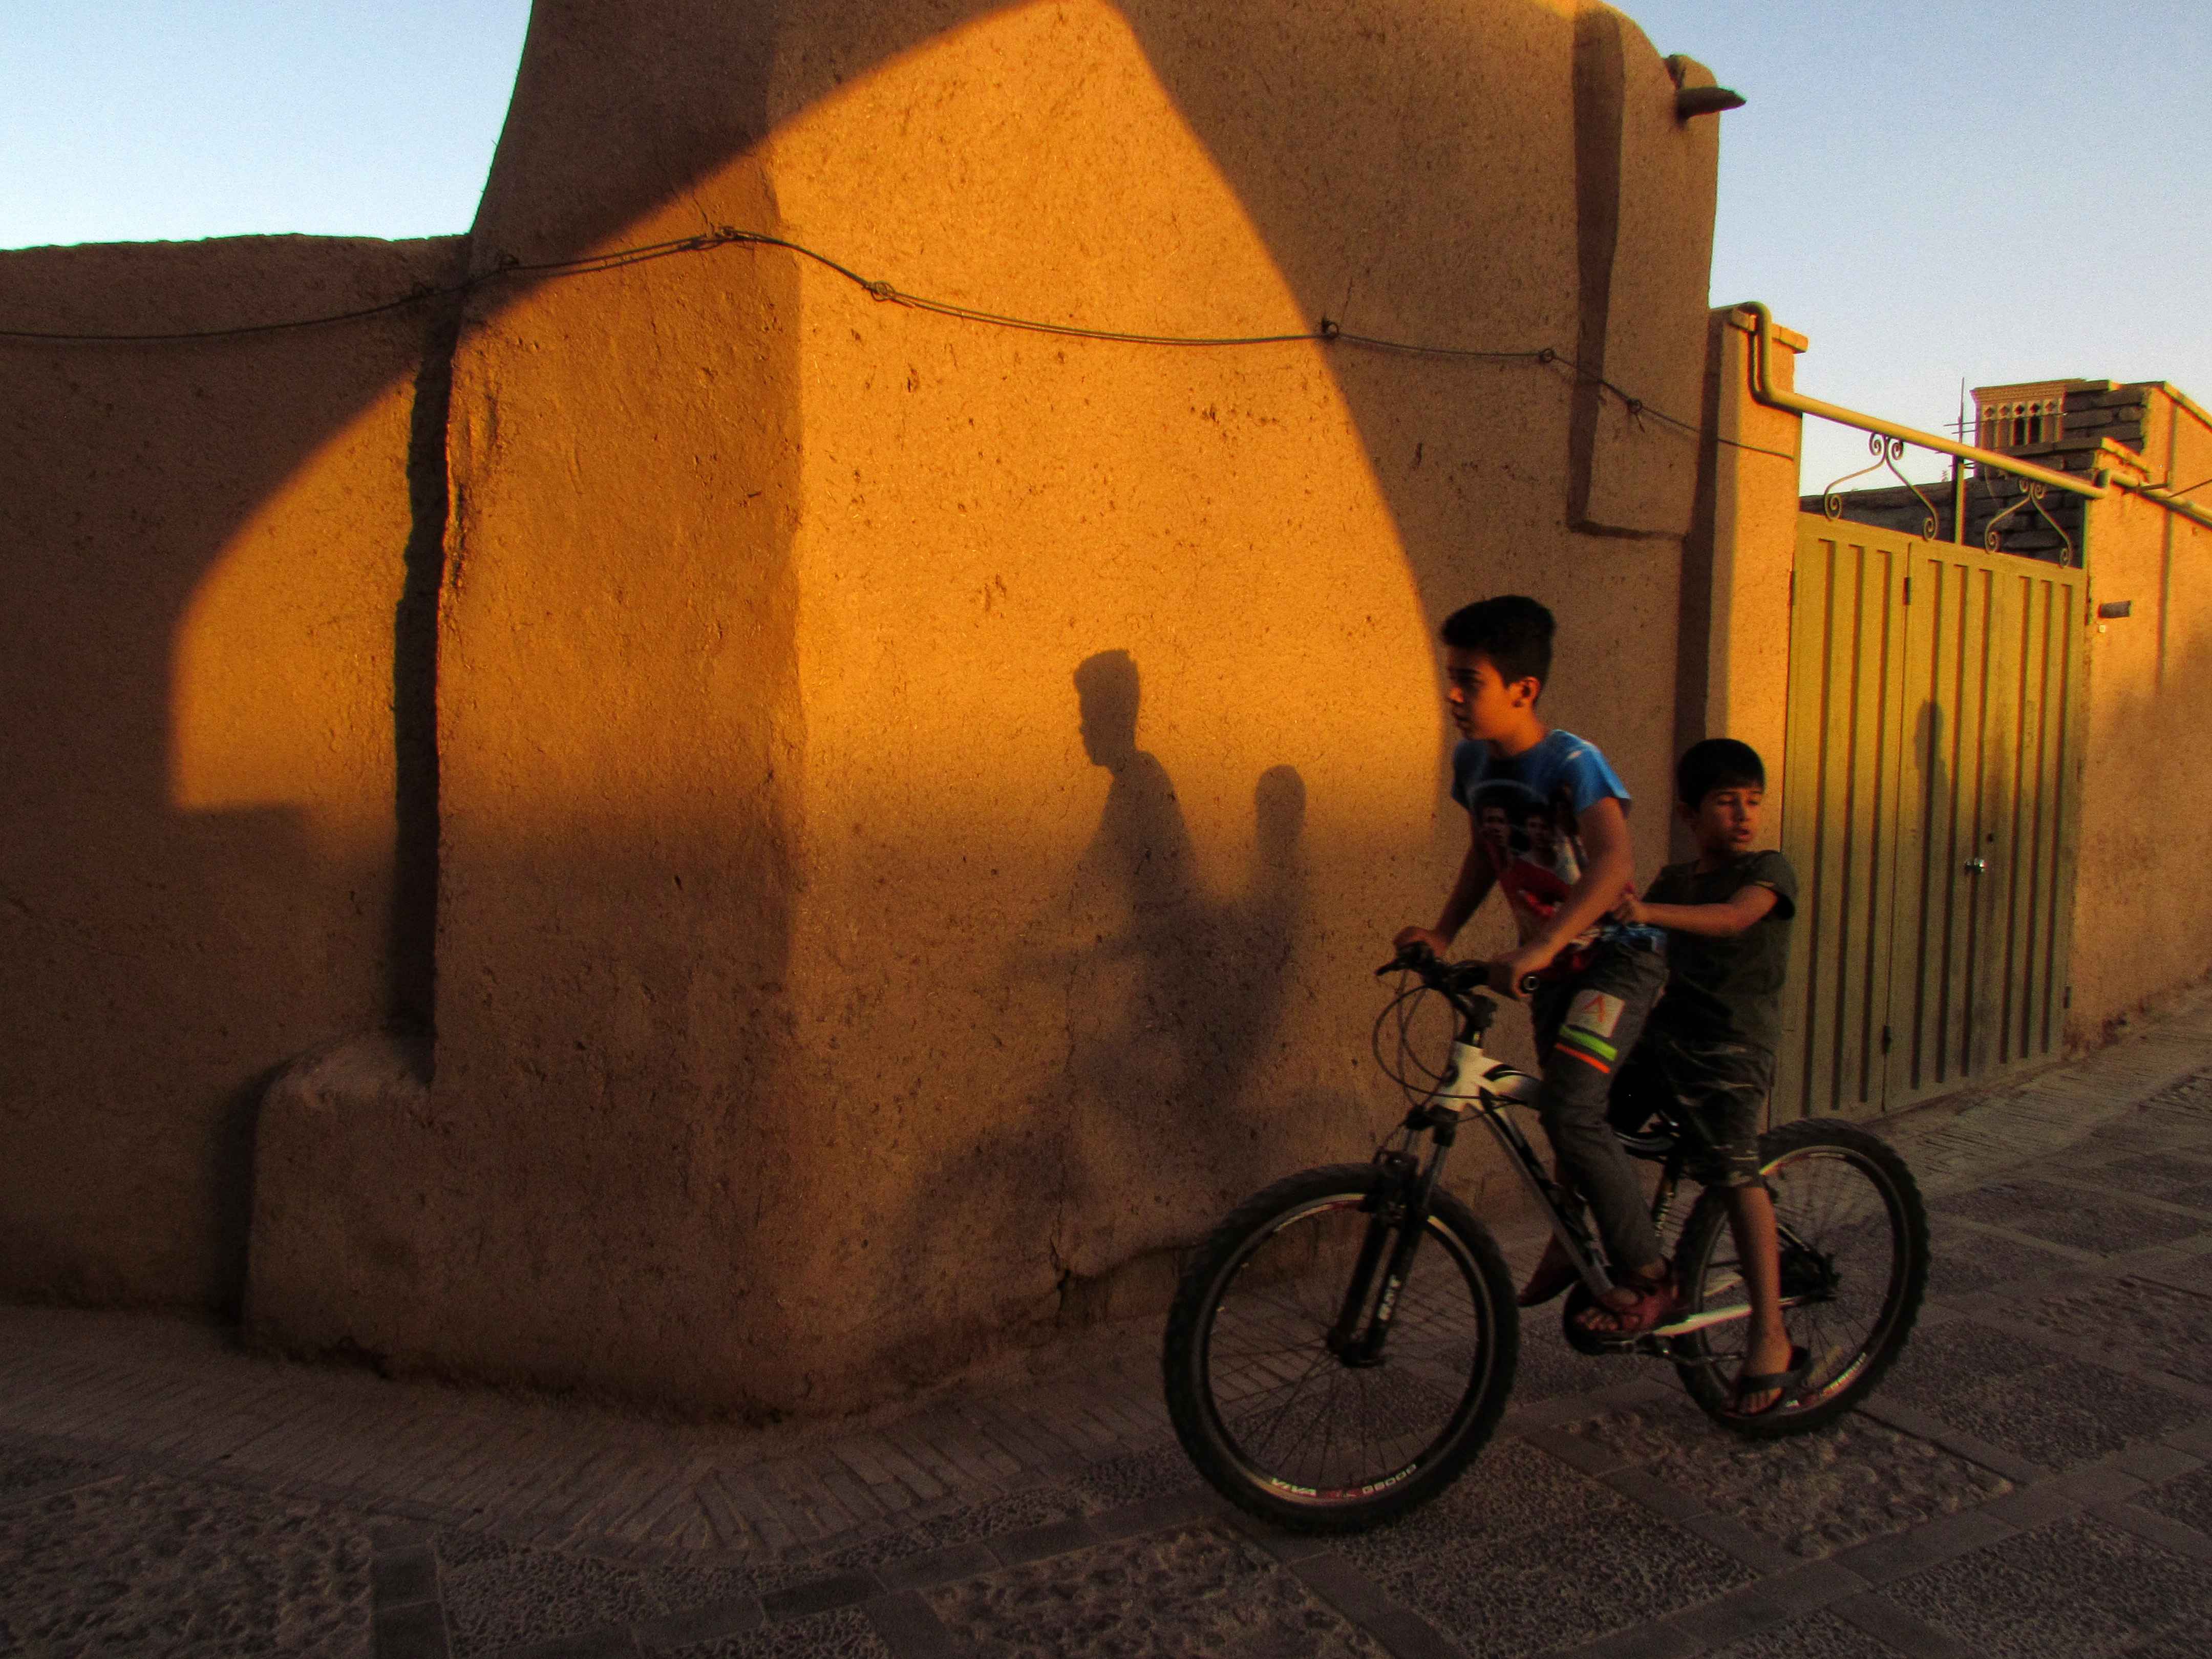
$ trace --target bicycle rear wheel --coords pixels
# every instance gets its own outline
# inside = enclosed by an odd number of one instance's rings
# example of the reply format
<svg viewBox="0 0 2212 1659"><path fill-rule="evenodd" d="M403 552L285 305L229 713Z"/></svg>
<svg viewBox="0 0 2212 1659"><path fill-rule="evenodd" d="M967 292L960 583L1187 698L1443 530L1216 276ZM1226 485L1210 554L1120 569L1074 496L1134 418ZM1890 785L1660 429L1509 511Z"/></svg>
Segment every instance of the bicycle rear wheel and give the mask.
<svg viewBox="0 0 2212 1659"><path fill-rule="evenodd" d="M1517 1315L1505 1266L1490 1235L1459 1201L1439 1191L1395 1306L1389 1341L1375 1363L1359 1364L1333 1352L1328 1342L1377 1210L1395 1182L1373 1164L1322 1167L1285 1179L1243 1203L1202 1244L1185 1271L1168 1319L1162 1362L1166 1401L1180 1441L1200 1473L1231 1502L1280 1527L1311 1532L1356 1530L1392 1518L1435 1497L1462 1471L1492 1433L1510 1392L1517 1355ZM1378 1267L1367 1302L1370 1309L1387 1274ZM1380 1259L1387 1264L1399 1232L1391 1225Z"/></svg>
<svg viewBox="0 0 2212 1659"><path fill-rule="evenodd" d="M1679 1374L1690 1394L1715 1420L1748 1437L1771 1438L1817 1430L1851 1408L1879 1382L1908 1339L1925 1291L1930 1252L1924 1207L1909 1169L1888 1145L1862 1127L1833 1120L1805 1120L1786 1125L1761 1138L1762 1168L1774 1202L1781 1243L1781 1285L1790 1340L1812 1354L1812 1370L1791 1399L1751 1417L1732 1412L1733 1386L1750 1330L1746 1316L1674 1340ZM1688 1315L1748 1310L1723 1189L1702 1194L1685 1226L1675 1261Z"/></svg>

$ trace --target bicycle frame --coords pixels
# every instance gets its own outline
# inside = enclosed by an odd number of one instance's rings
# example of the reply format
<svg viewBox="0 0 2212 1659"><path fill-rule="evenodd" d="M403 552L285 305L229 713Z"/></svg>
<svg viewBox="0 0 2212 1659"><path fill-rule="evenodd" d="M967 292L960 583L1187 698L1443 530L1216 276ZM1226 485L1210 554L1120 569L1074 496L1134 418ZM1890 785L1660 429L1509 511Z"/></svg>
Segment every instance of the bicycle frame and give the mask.
<svg viewBox="0 0 2212 1659"><path fill-rule="evenodd" d="M1449 1060L1435 1089L1410 1111L1401 1127L1401 1144L1379 1150L1376 1159L1399 1177L1395 1197L1378 1201L1328 1345L1349 1364L1379 1364L1396 1303L1425 1228L1431 1199L1462 1121L1470 1114L1480 1117L1548 1219L1552 1233L1594 1298L1614 1285L1577 1206L1571 1205L1506 1108L1513 1104L1533 1105L1540 1079L1490 1058L1480 1045L1497 1008L1486 996L1455 994L1431 981L1459 1017ZM1636 1339L1634 1348L1749 1317L1747 1306L1701 1311L1673 1321ZM1687 1161L1678 1137L1667 1146L1651 1211L1655 1228L1664 1227ZM1387 1237L1395 1228L1398 1238L1378 1297L1374 1294L1374 1278ZM1413 1156L1413 1142L1424 1131L1434 1138L1425 1163ZM1784 1306L1796 1306L1802 1297L1786 1297Z"/></svg>
<svg viewBox="0 0 2212 1659"><path fill-rule="evenodd" d="M1348 1365L1379 1364L1402 1286L1425 1227L1435 1190L1465 1113L1456 1103L1466 1102L1480 1116L1551 1221L1553 1231L1595 1295L1612 1286L1587 1231L1545 1170L1528 1138L1504 1112L1507 1103L1532 1102L1538 1079L1493 1060L1482 1050L1481 1039L1496 1012L1487 997L1449 998L1460 1021L1450 1058L1435 1091L1411 1109L1401 1127L1401 1144L1379 1149L1376 1160L1397 1177L1393 1193L1373 1201L1371 1219L1327 1346ZM1386 1241L1395 1231L1397 1239L1378 1295L1374 1279ZM1424 1132L1433 1137L1426 1161L1415 1158L1412 1144Z"/></svg>
<svg viewBox="0 0 2212 1659"><path fill-rule="evenodd" d="M1512 1103L1532 1105L1540 1079L1491 1060L1480 1045L1496 1009L1486 998L1474 997L1463 1007L1455 1001L1461 1022L1449 1063L1431 1103L1468 1099L1547 1217L1553 1236L1593 1295L1601 1295L1613 1286L1582 1218L1547 1170L1529 1140L1505 1109ZM1674 1173L1671 1167L1662 1188L1665 1202L1671 1203ZM1462 1092L1462 1081L1474 1084L1473 1096ZM1431 1164L1441 1164L1441 1151Z"/></svg>

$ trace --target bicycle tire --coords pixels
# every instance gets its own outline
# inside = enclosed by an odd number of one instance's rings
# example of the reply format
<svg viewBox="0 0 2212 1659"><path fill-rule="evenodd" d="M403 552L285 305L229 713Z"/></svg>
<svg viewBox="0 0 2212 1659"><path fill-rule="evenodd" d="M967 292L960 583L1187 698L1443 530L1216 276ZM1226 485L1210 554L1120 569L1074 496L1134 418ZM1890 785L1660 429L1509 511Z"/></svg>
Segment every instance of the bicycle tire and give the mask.
<svg viewBox="0 0 2212 1659"><path fill-rule="evenodd" d="M1881 1381L1908 1340L1925 1291L1929 1266L1929 1226L1918 1188L1906 1164L1889 1146L1861 1127L1834 1120L1802 1120L1776 1129L1760 1139L1761 1161L1784 1233L1784 1291L1808 1297L1784 1313L1792 1342L1812 1352L1812 1368L1803 1386L1771 1409L1746 1417L1730 1410L1747 1318L1674 1339L1678 1374L1698 1406L1725 1427L1752 1439L1774 1438L1819 1430L1856 1407ZM1685 1226L1675 1261L1689 1315L1742 1303L1723 1188L1703 1193Z"/></svg>
<svg viewBox="0 0 2212 1659"><path fill-rule="evenodd" d="M1276 1526L1304 1532L1353 1532L1398 1516L1437 1496L1464 1468L1493 1433L1510 1391L1518 1352L1518 1322L1510 1279L1493 1238L1458 1200L1438 1191L1406 1283L1399 1291L1390 1338L1378 1365L1356 1368L1328 1352L1325 1340L1349 1285L1346 1274L1372 1218L1366 1205L1395 1180L1372 1164L1312 1169L1275 1183L1239 1206L1197 1249L1182 1278L1167 1320L1162 1360L1165 1401L1180 1442L1200 1473L1231 1503Z"/></svg>

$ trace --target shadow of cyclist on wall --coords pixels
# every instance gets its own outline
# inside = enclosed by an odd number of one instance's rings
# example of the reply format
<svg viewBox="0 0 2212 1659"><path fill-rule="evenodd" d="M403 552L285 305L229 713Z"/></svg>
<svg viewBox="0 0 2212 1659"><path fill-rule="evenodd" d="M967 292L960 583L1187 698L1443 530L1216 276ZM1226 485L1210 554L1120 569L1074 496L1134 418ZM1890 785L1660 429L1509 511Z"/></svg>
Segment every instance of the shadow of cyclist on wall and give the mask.
<svg viewBox="0 0 2212 1659"><path fill-rule="evenodd" d="M1244 893L1223 903L1209 900L1199 883L1189 832L1167 769L1137 742L1141 688L1136 665L1125 650L1088 657L1074 672L1085 756L1112 775L1099 825L1074 872L1067 925L1073 948L1065 961L1068 1040L1065 1194L1057 1249L1066 1270L1084 1277L1182 1239L1228 1195L1247 1189L1263 1150L1258 1131L1243 1127L1234 1107L1251 1069L1271 1040L1282 1006L1289 959L1305 895L1302 845L1306 792L1294 768L1270 768L1255 789L1256 836Z"/></svg>

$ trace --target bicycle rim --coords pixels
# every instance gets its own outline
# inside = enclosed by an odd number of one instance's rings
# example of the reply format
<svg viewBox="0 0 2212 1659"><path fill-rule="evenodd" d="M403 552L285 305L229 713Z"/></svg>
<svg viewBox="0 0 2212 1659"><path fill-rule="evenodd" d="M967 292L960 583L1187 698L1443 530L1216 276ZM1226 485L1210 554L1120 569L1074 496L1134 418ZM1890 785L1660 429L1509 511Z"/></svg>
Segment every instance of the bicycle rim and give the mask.
<svg viewBox="0 0 2212 1659"><path fill-rule="evenodd" d="M1497 1295L1477 1251L1442 1212L1431 1216L1406 1282L1397 1292L1391 1335L1379 1364L1349 1366L1326 1343L1370 1221L1364 1190L1343 1190L1297 1200L1250 1232L1215 1273L1193 1359L1205 1426L1232 1480L1279 1506L1319 1512L1395 1510L1419 1501L1453 1476L1487 1436L1510 1376L1510 1339L1499 1340Z"/></svg>
<svg viewBox="0 0 2212 1659"><path fill-rule="evenodd" d="M1842 1126L1809 1126L1784 1141L1765 1167L1780 1233L1784 1320L1793 1344L1808 1350L1812 1364L1802 1386L1775 1410L1732 1422L1753 1432L1784 1432L1827 1421L1872 1388L1901 1346L1915 1318L1928 1270L1925 1218L1909 1176L1881 1144ZM1690 1313L1741 1313L1679 1342L1686 1382L1705 1408L1725 1417L1750 1328L1739 1261L1719 1191L1712 1191L1686 1230L1682 1267Z"/></svg>

